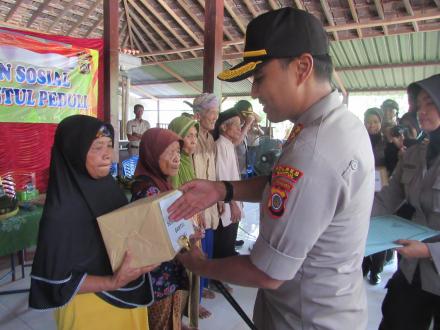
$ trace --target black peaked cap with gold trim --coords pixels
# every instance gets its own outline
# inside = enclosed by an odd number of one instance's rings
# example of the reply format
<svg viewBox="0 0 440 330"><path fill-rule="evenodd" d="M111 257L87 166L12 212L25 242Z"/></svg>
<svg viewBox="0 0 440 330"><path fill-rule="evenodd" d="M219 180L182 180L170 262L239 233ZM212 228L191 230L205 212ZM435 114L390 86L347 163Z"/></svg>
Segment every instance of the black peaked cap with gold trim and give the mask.
<svg viewBox="0 0 440 330"><path fill-rule="evenodd" d="M298 56L304 53L309 53L312 55L324 55L329 53L329 43L327 35L321 23L317 18L305 11L288 7L265 13L252 20L247 27L243 61L239 64L229 69L222 72L218 75L218 79L231 82L242 80L247 78L252 75L256 68L267 59L276 58L286 58Z"/></svg>

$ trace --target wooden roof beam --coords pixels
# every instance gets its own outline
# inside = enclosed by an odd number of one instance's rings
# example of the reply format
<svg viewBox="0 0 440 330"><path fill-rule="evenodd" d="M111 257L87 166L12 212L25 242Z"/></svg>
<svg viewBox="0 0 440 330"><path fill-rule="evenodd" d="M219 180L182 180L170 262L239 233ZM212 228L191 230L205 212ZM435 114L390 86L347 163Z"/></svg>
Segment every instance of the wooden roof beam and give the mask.
<svg viewBox="0 0 440 330"><path fill-rule="evenodd" d="M102 24L104 20L104 16L102 14L101 18L96 21L89 29L83 37L86 38L100 25Z"/></svg>
<svg viewBox="0 0 440 330"><path fill-rule="evenodd" d="M66 34L69 35L85 21L92 13L101 3L102 0L97 0L94 4L89 7L89 8L77 22L70 28Z"/></svg>
<svg viewBox="0 0 440 330"><path fill-rule="evenodd" d="M148 44L142 36L142 35L135 25L133 25L133 29L134 35L135 35L137 39L139 39L142 44L147 51L147 52L151 53L152 51L151 47ZM142 47L138 47L139 50L142 51Z"/></svg>
<svg viewBox="0 0 440 330"><path fill-rule="evenodd" d="M348 2L350 10L352 16L354 21L357 23L359 23L359 19L357 13L355 5L353 0L348 0ZM357 33L359 38L362 38L362 30L358 28L357 30L356 28Z"/></svg>
<svg viewBox="0 0 440 330"><path fill-rule="evenodd" d="M5 18L5 22L6 22L12 17L23 1L24 0L17 0L6 16Z"/></svg>
<svg viewBox="0 0 440 330"><path fill-rule="evenodd" d="M36 11L34 11L31 17L28 21L26 25L26 27L30 27L36 19L48 6L51 0L45 0L40 5Z"/></svg>
<svg viewBox="0 0 440 330"><path fill-rule="evenodd" d="M171 49L175 49L175 46L165 35L159 28L138 5L135 0L128 0L131 5L141 16L144 21L160 36ZM182 60L183 58L182 54L178 53L177 54Z"/></svg>
<svg viewBox="0 0 440 330"><path fill-rule="evenodd" d="M382 6L381 1L379 0L374 0L374 3L378 14L381 20L385 20L384 12ZM383 26L383 30L385 35L387 35L389 34L387 26Z"/></svg>
<svg viewBox="0 0 440 330"><path fill-rule="evenodd" d="M275 2L277 1L272 0L268 0L268 4L269 3L271 9L274 10L279 9L280 7L279 3Z"/></svg>
<svg viewBox="0 0 440 330"><path fill-rule="evenodd" d="M178 3L181 7L192 20L197 24L201 31L204 31L204 25L197 17L192 10L185 1L181 0L177 0Z"/></svg>
<svg viewBox="0 0 440 330"><path fill-rule="evenodd" d="M177 79L186 85L192 88L199 93L202 93L202 89L199 88L194 84L193 83L186 80L184 78L162 63L158 62L157 65L163 69L163 70Z"/></svg>
<svg viewBox="0 0 440 330"><path fill-rule="evenodd" d="M351 30L359 28L368 28L382 26L386 27L387 25L403 24L421 21L430 20L440 19L440 13L436 12L437 13L432 13L416 14L413 16L399 17L391 18L383 20L372 20L360 23L346 24L342 25L330 26L324 27L328 32L339 31Z"/></svg>
<svg viewBox="0 0 440 330"><path fill-rule="evenodd" d="M162 46L152 35L138 17L134 12L131 12L131 16L136 23L137 25L154 45L161 51L159 52L164 52L164 48ZM144 56L150 56L154 58L153 51L150 52ZM169 57L164 54L158 54L161 55L165 55L165 58L169 59Z"/></svg>
<svg viewBox="0 0 440 330"><path fill-rule="evenodd" d="M185 47L189 47L188 43L168 24L166 20L160 17L159 13L157 13L153 7L149 2L148 0L141 0L141 2L150 12L150 13L154 15L169 32ZM195 52L191 52L191 53L194 57L197 56ZM175 48L175 45L173 45L172 48Z"/></svg>
<svg viewBox="0 0 440 330"><path fill-rule="evenodd" d="M149 53L143 53L136 55L139 57L152 56L167 55L185 52L189 52L198 50L202 50L204 49L204 45L198 45L200 46L196 46L190 47L177 49L165 50L157 52ZM235 41L226 41L223 43L223 47L234 46L234 45L243 44L243 40L239 40Z"/></svg>
<svg viewBox="0 0 440 330"><path fill-rule="evenodd" d="M232 40L234 39L231 34L226 28L224 25L223 30L223 32L226 37L230 40ZM204 0L198 0L199 5L204 9L205 9L205 7ZM240 51L240 48L236 45L234 45L235 49L238 51ZM204 29L204 23L203 25L203 31ZM225 44L225 42L222 43Z"/></svg>
<svg viewBox="0 0 440 330"><path fill-rule="evenodd" d="M306 12L306 9L302 1L300 0L294 0L294 3L296 7L297 8L301 10L305 10Z"/></svg>
<svg viewBox="0 0 440 330"><path fill-rule="evenodd" d="M68 5L63 8L57 16L57 17L50 25L47 30L48 31L50 32L52 28L58 24L63 17L65 17L76 3L76 0L71 0Z"/></svg>
<svg viewBox="0 0 440 330"><path fill-rule="evenodd" d="M409 0L403 0L404 5L407 12L412 16L414 16L414 12L411 5ZM412 22L413 27L415 32L419 32L419 27L417 22Z"/></svg>
<svg viewBox="0 0 440 330"><path fill-rule="evenodd" d="M327 1L328 0L320 0L321 5L327 20L330 25L331 26L335 26L335 24L331 10ZM332 32L335 42L339 40L337 33L338 32Z"/></svg>
<svg viewBox="0 0 440 330"><path fill-rule="evenodd" d="M129 38L131 49L134 49L133 40L133 32L132 30L133 26L130 15L130 10L128 7L128 5L127 0L123 0L123 5L125 13L128 30ZM139 50L141 50L140 48Z"/></svg>
<svg viewBox="0 0 440 330"><path fill-rule="evenodd" d="M239 28L244 35L246 32L246 28L241 21L241 20L238 16L234 11L232 7L230 6L226 0L224 0L224 7L229 14L232 18L235 23Z"/></svg>
<svg viewBox="0 0 440 330"><path fill-rule="evenodd" d="M168 5L164 0L157 0L159 3L168 13L177 23L198 45L202 45L203 43L195 34L183 21Z"/></svg>
<svg viewBox="0 0 440 330"><path fill-rule="evenodd" d="M259 13L254 6L251 0L243 0L244 3L246 7L253 17L255 17L259 15Z"/></svg>

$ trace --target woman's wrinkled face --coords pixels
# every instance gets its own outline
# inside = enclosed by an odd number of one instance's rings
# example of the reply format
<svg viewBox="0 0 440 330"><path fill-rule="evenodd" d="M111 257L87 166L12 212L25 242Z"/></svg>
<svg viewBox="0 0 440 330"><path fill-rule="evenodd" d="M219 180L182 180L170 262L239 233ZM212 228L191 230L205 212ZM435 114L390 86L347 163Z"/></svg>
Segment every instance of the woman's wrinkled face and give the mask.
<svg viewBox="0 0 440 330"><path fill-rule="evenodd" d="M426 91L421 90L417 97L417 116L421 127L424 131L428 133L433 131L440 127L440 117L439 110L436 106L432 99Z"/></svg>
<svg viewBox="0 0 440 330"><path fill-rule="evenodd" d="M218 118L219 112L218 108L215 107L210 109L199 112L197 115L200 125L204 130L210 131L214 129L215 125L216 122Z"/></svg>
<svg viewBox="0 0 440 330"><path fill-rule="evenodd" d="M94 140L87 154L86 158L86 162L85 166L88 173L92 178L97 179L103 178L109 174L112 161L113 149L112 142L111 138L107 137L101 137Z"/></svg>
<svg viewBox="0 0 440 330"><path fill-rule="evenodd" d="M180 146L179 142L175 141L169 145L159 157L159 166L162 173L166 176L176 176L178 173L180 162Z"/></svg>
<svg viewBox="0 0 440 330"><path fill-rule="evenodd" d="M183 138L184 143L183 147L183 151L187 154L190 155L194 154L197 144L197 130L193 125L188 131L187 135Z"/></svg>
<svg viewBox="0 0 440 330"><path fill-rule="evenodd" d="M367 130L370 135L373 135L378 134L381 130L381 122L377 115L371 114L366 117L364 123Z"/></svg>

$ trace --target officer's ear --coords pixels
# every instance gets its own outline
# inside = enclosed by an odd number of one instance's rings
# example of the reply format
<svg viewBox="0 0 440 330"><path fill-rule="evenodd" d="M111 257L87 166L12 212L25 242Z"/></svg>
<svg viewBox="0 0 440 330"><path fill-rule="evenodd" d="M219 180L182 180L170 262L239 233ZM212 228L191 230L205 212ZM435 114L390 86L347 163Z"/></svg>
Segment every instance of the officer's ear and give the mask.
<svg viewBox="0 0 440 330"><path fill-rule="evenodd" d="M297 77L298 85L302 83L307 80L312 75L313 69L314 64L312 55L308 53L304 53L297 58L297 61L294 61L296 65Z"/></svg>

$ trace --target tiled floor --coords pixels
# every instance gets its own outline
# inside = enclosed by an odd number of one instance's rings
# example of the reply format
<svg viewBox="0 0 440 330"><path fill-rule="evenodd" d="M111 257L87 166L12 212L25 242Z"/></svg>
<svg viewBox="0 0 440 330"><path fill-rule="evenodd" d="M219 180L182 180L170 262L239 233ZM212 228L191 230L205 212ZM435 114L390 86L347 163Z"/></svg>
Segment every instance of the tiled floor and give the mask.
<svg viewBox="0 0 440 330"><path fill-rule="evenodd" d="M55 328L51 312L40 312L28 309L27 304L28 294L13 294L15 295L0 296L0 330L51 330ZM218 293L214 300L204 300L203 305L210 310L213 314L210 318L200 321L200 330L230 330L249 329L240 317L223 297ZM380 285L372 286L365 282L368 297L369 319L368 330L377 329L381 316L380 308L385 292L384 286L389 278L395 270L396 264L386 266L382 276L383 279ZM245 204L246 219L241 223L239 233L239 238L244 239L246 243L239 251L243 254L248 253L249 249L253 241L258 234L258 206L255 204ZM233 295L248 315L252 315L253 304L256 293L256 289L247 288L234 286ZM4 279L0 285L0 290L7 290L29 287L29 276L24 279L11 283L5 283L8 281Z"/></svg>

